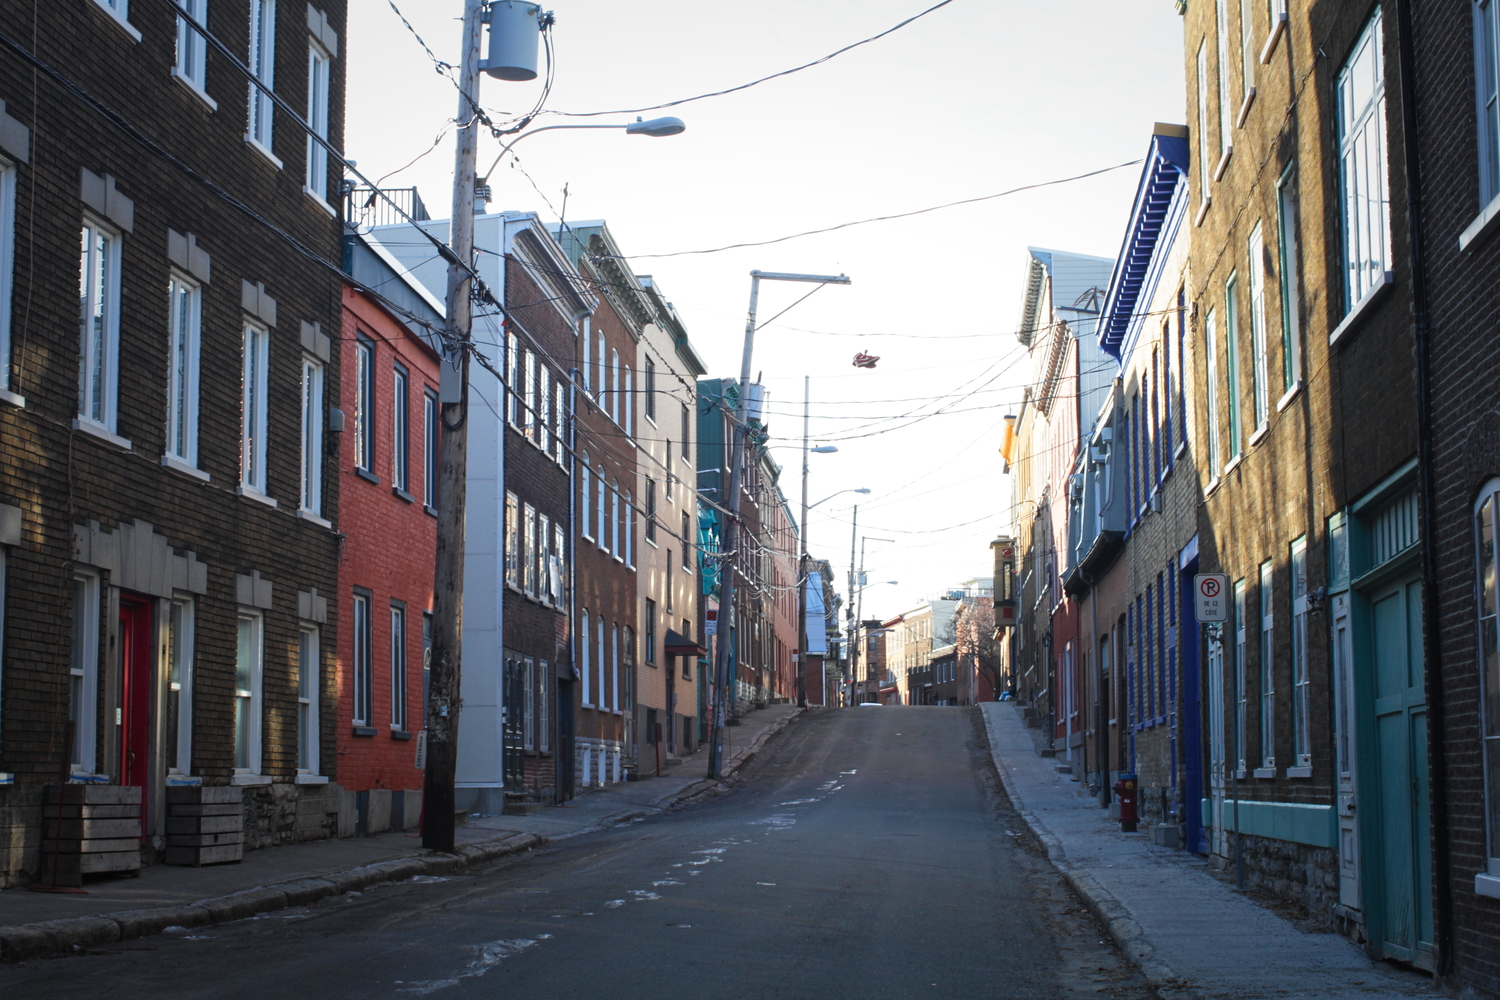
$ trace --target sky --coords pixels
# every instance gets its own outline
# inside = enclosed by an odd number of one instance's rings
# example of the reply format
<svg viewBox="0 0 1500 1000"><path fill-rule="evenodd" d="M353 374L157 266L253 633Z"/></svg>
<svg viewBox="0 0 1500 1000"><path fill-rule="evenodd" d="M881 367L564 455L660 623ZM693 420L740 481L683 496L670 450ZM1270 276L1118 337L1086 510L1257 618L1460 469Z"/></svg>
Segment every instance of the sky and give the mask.
<svg viewBox="0 0 1500 1000"><path fill-rule="evenodd" d="M711 376L738 377L752 270L849 275L851 286L826 286L757 332L752 369L769 391L767 422L787 498L799 503L804 378L810 378L811 443L840 449L809 459L809 552L832 561L841 591L849 568L855 501L870 587L862 596L865 617L890 617L992 568L989 541L1008 530L1010 487L998 454L1003 415L1016 411L1031 370L1016 340L1028 245L1116 257L1140 167L956 207L748 248L697 253L975 198L1124 164L1145 155L1154 122L1184 121L1182 22L1170 0L954 0L899 30L819 65L735 93L639 114L683 118L686 132L658 139L610 129L559 130L528 137L493 177L493 210L537 211L551 221L605 219L637 274L650 275L677 308ZM762 0L750 5L713 0L555 0L554 81L544 108L569 113L628 111L720 91L812 61L917 15L937 0ZM434 218L450 214L457 91L385 0L349 0L346 149L362 174L388 187L417 186ZM395 0L437 59L457 65L463 0ZM532 109L541 85L483 79L481 103L497 121ZM762 282L759 317L764 323L810 289L808 285ZM634 113L575 117L547 113L531 125L629 123ZM484 135L479 154L481 171L500 153L499 141ZM859 351L880 357L875 370L852 367Z"/></svg>

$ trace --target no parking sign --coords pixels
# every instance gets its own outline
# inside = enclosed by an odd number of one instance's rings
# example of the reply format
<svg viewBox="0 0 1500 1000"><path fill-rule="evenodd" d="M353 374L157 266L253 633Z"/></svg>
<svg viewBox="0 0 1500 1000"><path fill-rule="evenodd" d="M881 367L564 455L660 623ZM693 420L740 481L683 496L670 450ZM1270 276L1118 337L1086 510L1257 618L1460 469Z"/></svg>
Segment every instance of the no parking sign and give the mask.
<svg viewBox="0 0 1500 1000"><path fill-rule="evenodd" d="M1199 574L1194 577L1195 608L1197 621L1201 623L1214 623L1226 621L1228 616L1228 577L1224 574Z"/></svg>

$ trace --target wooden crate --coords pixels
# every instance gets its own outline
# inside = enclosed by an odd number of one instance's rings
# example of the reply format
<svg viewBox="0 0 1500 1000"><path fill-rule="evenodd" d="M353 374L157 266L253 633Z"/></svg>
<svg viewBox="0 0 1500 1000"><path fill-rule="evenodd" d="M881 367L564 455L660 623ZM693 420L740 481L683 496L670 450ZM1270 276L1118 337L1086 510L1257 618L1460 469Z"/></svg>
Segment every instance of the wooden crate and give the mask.
<svg viewBox="0 0 1500 1000"><path fill-rule="evenodd" d="M178 786L167 789L166 864L195 866L241 861L243 849L243 809L242 788L231 786Z"/></svg>
<svg viewBox="0 0 1500 1000"><path fill-rule="evenodd" d="M139 872L141 865L141 788L132 786L69 784L47 786L44 795L41 883L80 886L84 873Z"/></svg>

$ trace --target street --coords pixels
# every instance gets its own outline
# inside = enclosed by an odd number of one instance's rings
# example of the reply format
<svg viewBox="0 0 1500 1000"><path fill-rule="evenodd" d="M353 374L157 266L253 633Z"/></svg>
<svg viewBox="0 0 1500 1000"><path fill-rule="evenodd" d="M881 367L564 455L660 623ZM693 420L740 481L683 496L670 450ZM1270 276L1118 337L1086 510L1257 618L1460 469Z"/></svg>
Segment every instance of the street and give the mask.
<svg viewBox="0 0 1500 1000"><path fill-rule="evenodd" d="M0 993L37 999L106 992L114 1000L151 997L471 997L580 998L597 996L607 976L614 997L993 997L1152 996L1037 852L997 788L974 708L885 707L809 714L790 727L741 773L734 789L701 804L446 878L423 877L233 923L100 948L79 957L34 961L0 969Z"/></svg>

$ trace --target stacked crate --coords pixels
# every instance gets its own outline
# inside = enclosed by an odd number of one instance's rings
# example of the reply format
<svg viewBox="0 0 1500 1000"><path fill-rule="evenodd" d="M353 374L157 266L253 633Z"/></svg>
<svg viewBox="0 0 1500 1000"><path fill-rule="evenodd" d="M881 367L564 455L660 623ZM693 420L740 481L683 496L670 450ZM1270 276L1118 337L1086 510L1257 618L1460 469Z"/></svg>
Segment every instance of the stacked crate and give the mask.
<svg viewBox="0 0 1500 1000"><path fill-rule="evenodd" d="M47 785L44 799L43 862L41 880L45 885L80 886L84 874L122 872L138 872L141 867L141 814L142 792L141 787L86 784Z"/></svg>
<svg viewBox="0 0 1500 1000"><path fill-rule="evenodd" d="M241 861L243 852L243 812L242 789L234 786L181 786L167 788L166 864L195 866Z"/></svg>

